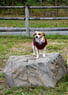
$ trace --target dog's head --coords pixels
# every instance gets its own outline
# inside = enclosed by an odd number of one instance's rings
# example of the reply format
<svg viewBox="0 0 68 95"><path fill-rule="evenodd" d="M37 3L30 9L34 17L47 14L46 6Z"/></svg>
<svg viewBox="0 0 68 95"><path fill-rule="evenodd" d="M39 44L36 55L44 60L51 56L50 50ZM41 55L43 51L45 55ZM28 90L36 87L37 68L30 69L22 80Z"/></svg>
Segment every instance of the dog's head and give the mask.
<svg viewBox="0 0 68 95"><path fill-rule="evenodd" d="M45 36L45 33L36 31L33 35L35 37L33 38L39 39Z"/></svg>

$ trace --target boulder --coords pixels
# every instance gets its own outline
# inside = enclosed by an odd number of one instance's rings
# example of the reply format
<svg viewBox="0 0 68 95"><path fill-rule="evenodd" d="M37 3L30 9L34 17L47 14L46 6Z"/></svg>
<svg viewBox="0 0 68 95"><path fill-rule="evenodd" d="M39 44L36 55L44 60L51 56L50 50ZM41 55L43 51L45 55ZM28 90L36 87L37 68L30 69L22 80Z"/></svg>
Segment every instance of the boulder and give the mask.
<svg viewBox="0 0 68 95"><path fill-rule="evenodd" d="M40 56L41 57L37 59L37 58L34 57L36 56L28 56L30 55L24 56L10 56L10 58L8 60L4 70L5 77L7 82L10 88L11 87L25 87L40 86L51 87L55 87L58 80L62 78L66 73L66 67L64 65L64 60L61 54L57 53L47 53L45 57L46 58L44 58Z"/></svg>

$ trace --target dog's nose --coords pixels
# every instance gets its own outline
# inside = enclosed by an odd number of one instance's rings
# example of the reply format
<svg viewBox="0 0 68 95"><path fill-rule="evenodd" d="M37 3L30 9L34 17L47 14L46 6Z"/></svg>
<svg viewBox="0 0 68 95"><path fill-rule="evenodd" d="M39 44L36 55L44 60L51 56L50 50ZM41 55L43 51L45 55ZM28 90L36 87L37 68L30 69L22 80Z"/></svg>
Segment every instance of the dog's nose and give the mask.
<svg viewBox="0 0 68 95"><path fill-rule="evenodd" d="M35 37L38 38L38 36Z"/></svg>

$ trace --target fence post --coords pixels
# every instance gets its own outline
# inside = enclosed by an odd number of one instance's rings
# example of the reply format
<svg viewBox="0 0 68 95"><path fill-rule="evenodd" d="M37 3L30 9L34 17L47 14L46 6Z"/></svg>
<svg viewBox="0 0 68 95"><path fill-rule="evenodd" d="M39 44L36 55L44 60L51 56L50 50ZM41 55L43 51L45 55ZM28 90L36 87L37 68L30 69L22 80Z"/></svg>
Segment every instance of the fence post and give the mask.
<svg viewBox="0 0 68 95"><path fill-rule="evenodd" d="M27 5L25 5L25 19L26 31L26 36L29 37L30 37L30 28L29 15L29 6Z"/></svg>

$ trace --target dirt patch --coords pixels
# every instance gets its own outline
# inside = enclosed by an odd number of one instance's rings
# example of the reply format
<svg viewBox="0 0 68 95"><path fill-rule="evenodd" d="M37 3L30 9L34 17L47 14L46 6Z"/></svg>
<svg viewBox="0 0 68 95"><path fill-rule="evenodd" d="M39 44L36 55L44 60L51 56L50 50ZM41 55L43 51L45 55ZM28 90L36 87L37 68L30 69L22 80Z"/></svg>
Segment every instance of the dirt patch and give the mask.
<svg viewBox="0 0 68 95"><path fill-rule="evenodd" d="M25 51L30 49L31 47L31 43L20 43L16 44L13 46L14 47L10 49L13 51Z"/></svg>
<svg viewBox="0 0 68 95"><path fill-rule="evenodd" d="M58 45L62 44L60 45L64 45L64 43L62 42L57 43L59 42L50 42L52 41L48 42L48 44Z"/></svg>

